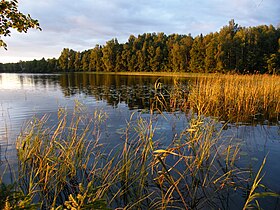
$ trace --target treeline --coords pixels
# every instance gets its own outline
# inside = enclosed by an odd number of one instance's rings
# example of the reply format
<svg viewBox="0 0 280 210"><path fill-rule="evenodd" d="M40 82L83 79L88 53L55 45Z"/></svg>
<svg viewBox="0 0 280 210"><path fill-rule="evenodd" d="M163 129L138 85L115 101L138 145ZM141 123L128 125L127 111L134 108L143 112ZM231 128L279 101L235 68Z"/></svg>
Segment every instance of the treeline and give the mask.
<svg viewBox="0 0 280 210"><path fill-rule="evenodd" d="M13 73L49 73L58 72L60 68L59 68L57 59L53 58L54 59L48 59L42 58L41 60L37 60L35 59L32 61L21 61L17 63L13 63L1 64L0 62L0 72Z"/></svg>
<svg viewBox="0 0 280 210"><path fill-rule="evenodd" d="M23 62L15 64L7 64L0 66L0 71L11 72L17 72L21 71L26 72L81 71L104 72L219 72L224 73L228 72L243 73L280 73L280 28L276 28L272 26L263 25L255 27L242 27L231 20L228 25L223 27L219 32L208 34L204 36L202 34L194 38L190 35L185 35L173 34L168 36L163 33L145 33L136 37L131 35L126 43L120 44L117 39L113 39L107 42L104 46L98 45L91 49L82 52L78 52L71 49L65 48L58 59Z"/></svg>

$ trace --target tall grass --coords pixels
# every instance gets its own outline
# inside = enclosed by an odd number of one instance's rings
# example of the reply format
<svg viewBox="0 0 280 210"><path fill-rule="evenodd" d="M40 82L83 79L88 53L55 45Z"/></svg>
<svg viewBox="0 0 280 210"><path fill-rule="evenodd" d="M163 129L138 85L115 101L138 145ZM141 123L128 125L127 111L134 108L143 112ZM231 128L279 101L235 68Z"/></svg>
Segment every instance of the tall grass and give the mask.
<svg viewBox="0 0 280 210"><path fill-rule="evenodd" d="M153 123L153 118L144 118L140 115L133 114L124 129L122 138L124 142L111 151L107 151L99 142L102 129L101 123L106 119L106 114L96 110L91 119L83 115L84 108L78 105L72 116L63 109L58 111L58 123L50 125L51 121L45 116L39 119L35 119L30 122L17 140L17 146L19 162L19 176L15 192L22 196L17 199L22 201L21 205L33 208L49 209L53 208L58 209L105 209L112 208L135 209L185 209L218 208L227 209L232 195L237 191L243 191L248 192L248 201L244 200L247 206L255 199L256 185L252 178L254 189L244 189L249 179L249 171L244 171L238 168L235 164L239 157L239 145L234 143L231 138L223 136L215 121L201 116L190 116L189 125L166 147L162 147L159 141L155 140L154 133L156 128ZM12 201L18 197L5 196L5 206L15 207L19 204Z"/></svg>
<svg viewBox="0 0 280 210"><path fill-rule="evenodd" d="M170 96L176 96L175 107L180 104L183 108L187 106L194 107L187 115L190 123L171 140L169 146L162 146L159 139L155 138L156 127L154 123L155 112L168 105L160 91L160 83L155 84L155 101L152 105L149 117L144 117L138 113L132 114L123 130L123 134L120 138L121 143L109 151L100 142L107 117L105 112L96 109L92 115L82 104L77 102L72 114L63 109L59 109L57 113L57 121L53 121L47 115L40 118L35 118L28 123L17 140L18 164L18 180L16 184L8 187L2 184L0 207L8 209L23 207L33 209L37 208L46 209L142 209L229 209L234 200L234 196L244 193L243 204L238 207L245 209L252 207L252 203L258 204L257 199L262 196L278 196L273 193L260 194L262 166L255 177L250 177L251 171L237 167L240 147L231 137L224 135L218 122L206 116L212 112L218 112L219 108L229 114L244 109L253 114L262 107L268 107L263 109L279 110L279 102L275 101L279 95L268 88L264 93L269 95L269 99L261 101L255 97L262 95L254 85L265 83L262 77L256 76L252 79L245 77L240 78L242 82L237 81L234 76L221 76L210 79L210 83L203 79L188 90L183 90L178 87ZM276 78L268 77L269 83L274 83L270 88L278 88ZM251 96L247 95L245 89L251 89L255 95ZM221 105L222 100L231 108ZM239 89L229 90L240 84ZM206 96L211 101L207 103ZM258 109L252 104L257 104ZM218 93L222 89L223 93Z"/></svg>
<svg viewBox="0 0 280 210"><path fill-rule="evenodd" d="M85 117L82 112L84 108L81 104L76 104L74 111L73 116L68 116L67 112L63 109L58 110L58 122L54 125L50 125L47 116L37 119L32 120L18 138L16 148L17 146L19 164L18 173L19 173L18 182L21 191L26 195L34 202L39 202L42 209L49 209L63 204L69 198L71 202L66 205L84 205L88 206L102 205L102 199L104 195L104 191L107 187L107 180L109 176L103 171L107 171L111 166L109 161L102 167L95 167L102 159L103 155L100 151L99 136L100 138L99 129L100 123L104 120L105 115L96 111L91 119ZM94 193L94 196L87 196Z"/></svg>
<svg viewBox="0 0 280 210"><path fill-rule="evenodd" d="M275 121L279 119L280 107L280 76L260 75L214 75L216 76L206 78L202 77L197 79L195 83L191 85L188 97L188 106L200 114L202 113L208 115L215 116L227 121L243 121L262 120L266 119Z"/></svg>

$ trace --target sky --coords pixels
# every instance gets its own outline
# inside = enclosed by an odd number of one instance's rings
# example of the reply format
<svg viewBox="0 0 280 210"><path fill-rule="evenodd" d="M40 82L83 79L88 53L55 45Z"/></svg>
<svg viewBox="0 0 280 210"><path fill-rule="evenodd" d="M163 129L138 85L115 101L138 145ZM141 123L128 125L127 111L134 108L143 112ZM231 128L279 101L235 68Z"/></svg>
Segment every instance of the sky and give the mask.
<svg viewBox="0 0 280 210"><path fill-rule="evenodd" d="M173 33L182 34L190 34L194 37L202 33L205 35L209 33L218 31L232 19L241 26L275 25L275 27L280 26L280 5L279 0L171 0L19 0L19 10L25 14L30 14L33 19L38 19L41 27L42 31L31 29L26 33L19 33L13 29L10 37L3 37L4 41L8 44L8 50L0 49L0 63L14 62L45 58L58 58L63 48L69 48L77 51L81 51L93 48L97 44L104 45L108 41L114 38L118 39L119 43L125 43L131 34L136 36L143 33L162 32L168 35Z"/></svg>

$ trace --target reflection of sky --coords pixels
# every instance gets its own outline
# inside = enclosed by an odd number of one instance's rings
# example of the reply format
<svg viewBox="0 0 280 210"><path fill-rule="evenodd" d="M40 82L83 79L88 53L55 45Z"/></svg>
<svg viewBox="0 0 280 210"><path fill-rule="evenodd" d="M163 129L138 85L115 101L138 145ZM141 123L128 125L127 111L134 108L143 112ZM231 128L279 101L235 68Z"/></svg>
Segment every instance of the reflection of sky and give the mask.
<svg viewBox="0 0 280 210"><path fill-rule="evenodd" d="M21 89L21 84L19 79L17 75L13 74L1 74L0 85L0 90L6 89L10 89L11 91L11 89L15 90L16 89ZM31 85L27 83L26 83L26 85Z"/></svg>
<svg viewBox="0 0 280 210"><path fill-rule="evenodd" d="M64 99L62 92L57 89L56 86L51 87L50 85L45 86L41 83L37 83L32 77L28 76L19 76L16 74L0 74L0 144L2 151L0 155L3 162L3 151L7 150L6 154L10 160L12 159L16 160L15 147L15 141L22 128L23 124L32 118L33 115L38 114L48 114L53 112L57 110L58 106L66 106L69 102Z"/></svg>
<svg viewBox="0 0 280 210"><path fill-rule="evenodd" d="M102 133L103 137L102 141L110 148L112 148L121 142L121 135L122 129L126 127L127 120L132 112L136 110L129 110L127 104L123 102L114 107L109 105L105 100L97 101L94 95L85 95L82 91L78 91L73 95L65 96L59 84L59 78L55 81L47 81L40 77L34 77L31 75L27 75L19 77L18 74L0 74L0 143L2 152L0 155L2 162L5 150L7 147L7 157L12 161L16 161L15 146L14 144L17 136L20 132L24 123L31 119L33 115L53 114L54 117L58 107L66 107L71 110L74 104L74 100L77 99L88 106L88 112L93 113L96 108L102 109L107 113L109 118L106 124L106 130ZM266 167L268 180L264 182L271 186L271 184L279 190L279 178L273 174L279 174L280 172L277 162L280 158L280 144L278 128L274 126L259 126L253 127L244 125L237 127L231 126L227 131L241 139L243 145L240 161L241 162L247 158L255 165L257 158L259 162L269 151L269 156ZM169 144L175 135L176 131L178 134L187 124L185 116L178 112L174 114L170 113L166 114L166 120L161 116L156 118L153 125L156 129L155 139L160 141L163 148ZM142 117L149 118L150 114L142 114ZM249 158L246 154L251 153ZM273 183L278 183L278 185L273 185ZM140 112L135 114L136 117ZM247 160L245 164L249 163Z"/></svg>
<svg viewBox="0 0 280 210"><path fill-rule="evenodd" d="M279 127L275 126L268 126L264 125L250 126L240 125L242 126L232 126L231 131L240 142L241 146L241 157L240 161L244 162L244 164L248 164L249 161L253 168L257 170L260 166L260 164L267 155L267 161L264 167L264 171L268 171L265 176L269 179L264 180L267 184L280 192L280 188L279 177L274 174L280 174L280 168L278 162L280 159L280 138Z"/></svg>
<svg viewBox="0 0 280 210"><path fill-rule="evenodd" d="M16 74L7 74L4 73L0 74L0 90L20 90L18 89L25 90L34 89L38 86L42 86L43 83L39 84L37 83L40 82L40 81L38 77L40 75L38 75L35 77L31 75L25 74L20 74L22 75Z"/></svg>

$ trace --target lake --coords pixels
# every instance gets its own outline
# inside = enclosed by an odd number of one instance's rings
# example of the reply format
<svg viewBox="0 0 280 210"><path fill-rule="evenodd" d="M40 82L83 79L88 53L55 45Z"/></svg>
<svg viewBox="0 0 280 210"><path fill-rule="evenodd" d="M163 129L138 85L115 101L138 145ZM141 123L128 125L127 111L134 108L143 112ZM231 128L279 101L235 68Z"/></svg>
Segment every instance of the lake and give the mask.
<svg viewBox="0 0 280 210"><path fill-rule="evenodd" d="M108 144L112 147L120 143L120 137L121 129L125 127L130 116L133 112L143 113L149 116L149 111L153 94L154 84L159 77L139 76L121 76L105 74L78 74L0 74L0 99L1 97L0 133L1 159L2 167L7 160L13 166L17 160L15 149L15 142L24 125L35 116L41 117L45 114L55 117L59 108L63 107L72 112L76 100L87 106L89 111L92 112L96 109L105 111L108 116L107 126L111 132L106 132L102 137L102 143ZM161 129L161 135L166 137L162 141L162 143L168 144L168 139L172 139L174 135L185 127L187 122L184 114L176 112L168 115L169 120L157 119L157 126L164 129L164 134ZM173 77L160 78L166 90L172 88Z"/></svg>
<svg viewBox="0 0 280 210"><path fill-rule="evenodd" d="M46 114L55 122L58 109L62 107L71 112L77 100L87 107L88 112L92 112L97 109L106 112L108 118L101 134L101 141L108 149L113 148L117 145L122 143L122 131L126 126L132 114L136 117L140 115L148 118L150 115L149 111L154 101L156 82L160 82L161 95L164 96L166 101L170 101L168 93L174 88L175 83L179 82L182 88L186 88L194 82L196 78L188 78L149 76L132 76L108 74L70 73L68 74L0 74L0 177L4 176L4 180L8 182L13 182L13 176L9 175L9 171L16 170L17 162L17 156L15 148L16 139L25 124L35 116L40 117ZM231 135L238 141L241 146L240 157L239 163L241 167L252 167L256 172L261 164L264 157L267 156L267 161L264 168L265 174L263 181L264 185L274 191L280 193L280 169L278 162L280 159L280 132L279 121L271 123L266 120L261 123L250 124L247 122L231 123L224 127L223 132L227 135ZM154 123L157 128L154 137L163 147L169 145L174 137L187 127L189 122L187 114L183 112L177 107L172 107L169 102L167 107L160 107L161 110L154 112ZM278 206L277 199L271 199L272 205ZM220 122L221 126L225 122ZM162 110L163 114L159 114Z"/></svg>

